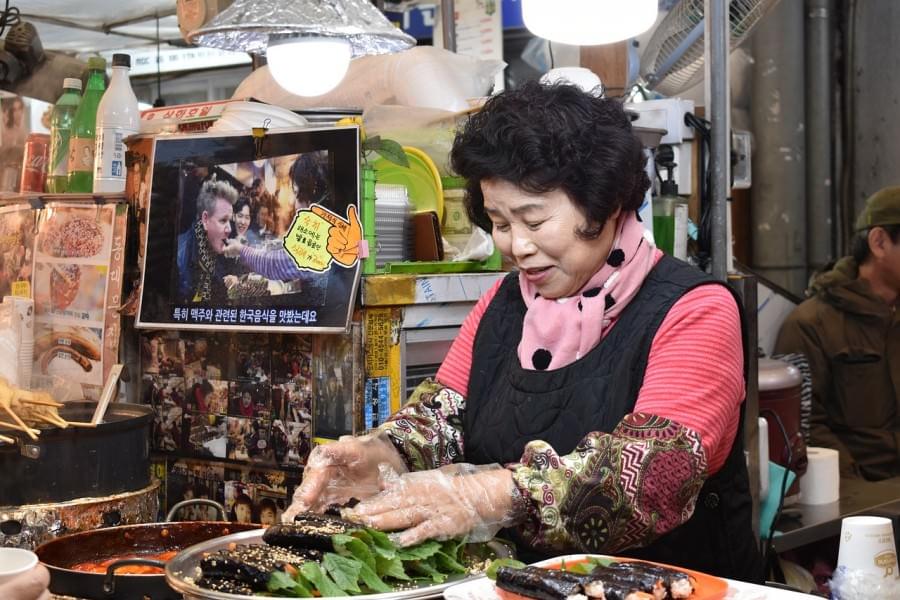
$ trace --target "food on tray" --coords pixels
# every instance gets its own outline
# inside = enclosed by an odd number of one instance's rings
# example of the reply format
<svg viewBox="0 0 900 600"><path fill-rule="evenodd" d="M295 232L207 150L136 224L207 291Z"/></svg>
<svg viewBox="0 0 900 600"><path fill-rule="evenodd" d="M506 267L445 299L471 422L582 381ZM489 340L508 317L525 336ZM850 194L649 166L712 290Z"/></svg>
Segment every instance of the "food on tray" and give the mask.
<svg viewBox="0 0 900 600"><path fill-rule="evenodd" d="M266 589L272 574L277 571L286 572L289 566L295 570L310 559L302 555L280 548L258 545L237 546L233 549L220 550L203 558L200 565L205 578L217 580L230 580L243 583L254 589Z"/></svg>
<svg viewBox="0 0 900 600"><path fill-rule="evenodd" d="M235 283L228 287L227 293L229 300L236 300L246 298L252 298L270 295L268 280L258 275L252 274L246 274L239 277Z"/></svg>
<svg viewBox="0 0 900 600"><path fill-rule="evenodd" d="M169 551L147 554L138 554L120 555L100 560L87 561L75 564L68 568L73 570L93 573L106 574L109 565L117 561L136 558L155 560L166 562L172 558L177 554L177 550L169 550ZM115 569L117 574L161 574L164 572L162 568L146 565L129 565Z"/></svg>
<svg viewBox="0 0 900 600"><path fill-rule="evenodd" d="M394 545L387 534L345 521L338 517L305 513L298 516L294 524L281 524L270 527L263 535L264 544L248 545L233 545L202 557L196 582L200 587L242 595L267 594L283 597L341 596L371 593L389 593L401 587L410 588L421 582L429 584L444 583L450 576L467 574L484 568L484 562L465 567L469 555L464 553L463 541L428 541L413 547L401 548Z"/></svg>
<svg viewBox="0 0 900 600"><path fill-rule="evenodd" d="M103 236L101 225L93 219L78 217L74 217L66 220L53 220L46 229L41 241L41 250L47 255L60 258L91 257L97 255L102 248Z"/></svg>
<svg viewBox="0 0 900 600"><path fill-rule="evenodd" d="M263 541L274 546L299 550L312 549L324 551L334 551L332 536L338 534L346 534L360 527L335 517L313 514L298 515L293 524L280 524L270 527L263 536Z"/></svg>
<svg viewBox="0 0 900 600"><path fill-rule="evenodd" d="M498 568L496 583L499 588L522 596L544 600L566 600L570 598L583 598L583 584L581 575L559 570L546 569L530 566L519 569L504 567Z"/></svg>
<svg viewBox="0 0 900 600"><path fill-rule="evenodd" d="M78 292L81 276L81 268L77 265L66 264L64 265L53 265L50 275L50 290L51 308L58 310L63 310L69 306L75 299Z"/></svg>
<svg viewBox="0 0 900 600"><path fill-rule="evenodd" d="M502 567L497 570L496 583L499 590L512 594L502 594L508 599L523 597L544 600L579 600L588 598L602 600L676 600L689 598L694 591L694 582L689 574L671 568L640 562L611 562L607 564L599 564L587 573L530 566L522 568Z"/></svg>

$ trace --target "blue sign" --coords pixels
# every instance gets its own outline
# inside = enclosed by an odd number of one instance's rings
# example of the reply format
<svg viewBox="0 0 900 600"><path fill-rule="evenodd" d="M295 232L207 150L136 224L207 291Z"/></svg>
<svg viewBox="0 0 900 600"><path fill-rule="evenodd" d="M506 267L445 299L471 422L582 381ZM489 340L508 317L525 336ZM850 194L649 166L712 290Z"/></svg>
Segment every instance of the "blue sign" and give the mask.
<svg viewBox="0 0 900 600"><path fill-rule="evenodd" d="M436 19L437 5L413 7L404 12L392 11L384 11L389 20L401 28L408 34L418 39L429 39L433 37L434 24ZM503 29L518 29L524 27L521 11L521 0L501 0ZM480 4L495 2L498 0L479 0Z"/></svg>

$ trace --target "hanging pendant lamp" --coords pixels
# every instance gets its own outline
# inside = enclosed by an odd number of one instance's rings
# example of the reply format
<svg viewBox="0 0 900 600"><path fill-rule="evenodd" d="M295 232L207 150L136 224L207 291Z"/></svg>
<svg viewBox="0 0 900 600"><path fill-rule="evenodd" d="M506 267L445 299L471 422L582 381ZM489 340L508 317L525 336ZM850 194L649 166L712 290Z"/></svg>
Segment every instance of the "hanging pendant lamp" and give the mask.
<svg viewBox="0 0 900 600"><path fill-rule="evenodd" d="M330 90L342 80L352 59L364 55L398 52L415 45L415 39L390 23L381 11L366 0L237 0L214 18L208 23L186 35L189 42L202 46L266 55L272 75L279 85L292 93L305 96L318 96Z"/></svg>
<svg viewBox="0 0 900 600"><path fill-rule="evenodd" d="M556 42L574 45L600 45L629 39L649 29L656 21L658 10L658 0L522 0L522 13L524 24L534 35Z"/></svg>

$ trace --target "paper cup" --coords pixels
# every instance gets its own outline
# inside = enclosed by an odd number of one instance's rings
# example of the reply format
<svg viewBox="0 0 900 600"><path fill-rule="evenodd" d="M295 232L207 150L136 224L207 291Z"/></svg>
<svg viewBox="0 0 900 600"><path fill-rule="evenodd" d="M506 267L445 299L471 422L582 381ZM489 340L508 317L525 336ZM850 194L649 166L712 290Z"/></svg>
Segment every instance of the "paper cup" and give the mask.
<svg viewBox="0 0 900 600"><path fill-rule="evenodd" d="M1 585L14 578L33 569L38 563L38 558L35 553L24 549L4 547L0 549L0 585Z"/></svg>
<svg viewBox="0 0 900 600"><path fill-rule="evenodd" d="M900 577L891 519L869 516L855 516L842 519L842 523L838 561L838 567L844 567L849 571L860 571L886 578L895 578Z"/></svg>

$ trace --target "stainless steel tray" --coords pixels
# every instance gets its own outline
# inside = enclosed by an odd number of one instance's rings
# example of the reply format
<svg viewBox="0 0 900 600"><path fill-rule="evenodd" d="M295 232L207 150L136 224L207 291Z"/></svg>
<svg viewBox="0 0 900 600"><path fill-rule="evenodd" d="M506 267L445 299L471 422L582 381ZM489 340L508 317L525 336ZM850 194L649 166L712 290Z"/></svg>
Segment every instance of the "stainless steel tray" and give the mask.
<svg viewBox="0 0 900 600"><path fill-rule="evenodd" d="M262 598L290 600L284 597L235 595L206 589L193 583L201 577L200 562L205 554L222 549L233 543L242 544L260 544L265 530L259 529L237 533L213 539L187 548L168 561L165 570L167 583L176 591L184 595L185 600L245 600L249 598ZM449 577L445 583L433 585L422 584L418 587L385 593L339 597L333 600L387 600L391 599L416 600L441 597L444 590L459 583L484 577L480 575L458 575ZM511 556L511 550L505 544L498 542L489 542L491 550L499 557Z"/></svg>

